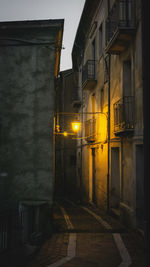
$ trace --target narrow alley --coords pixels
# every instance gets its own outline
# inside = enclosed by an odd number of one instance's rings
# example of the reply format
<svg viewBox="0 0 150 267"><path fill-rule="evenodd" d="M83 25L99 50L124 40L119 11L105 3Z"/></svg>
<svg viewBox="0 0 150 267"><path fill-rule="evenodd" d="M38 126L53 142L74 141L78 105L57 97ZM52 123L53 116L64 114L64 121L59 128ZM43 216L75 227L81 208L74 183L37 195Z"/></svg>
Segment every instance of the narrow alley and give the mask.
<svg viewBox="0 0 150 267"><path fill-rule="evenodd" d="M92 205L83 206L69 201L61 200L54 204L53 215L54 220L53 229L54 232L52 236L49 240L45 241L40 250L31 257L26 267L56 267L60 266L69 267L94 267L98 266L117 267L121 266L140 267L144 266L144 252L143 254L144 247L143 238L141 234L137 232L133 232L122 225L115 219L107 215Z"/></svg>
<svg viewBox="0 0 150 267"><path fill-rule="evenodd" d="M145 16L144 12L147 8L143 0L86 0L80 5L82 1L47 1L48 7L40 0L44 11L38 15L35 7L40 6L36 4L33 9L35 15L28 19L18 18L0 21L0 166L0 267L139 267L143 267L150 254L149 243L149 207L145 209L145 204L149 203L149 180L145 170L149 171L149 157L145 157L145 151L149 155L150 147L144 144L145 137L149 140L149 135L145 126L149 120L145 119L145 114L149 114L149 107L148 98L145 92L149 91L149 78L148 69L145 64L149 48L145 47L144 35L147 39ZM72 44L71 50L67 50L70 43L69 39L65 41L65 35L71 36L75 24L73 20L75 16L79 17ZM61 67L63 51L69 53L71 64ZM74 6L78 5L78 12ZM46 15L47 10L52 11Z"/></svg>

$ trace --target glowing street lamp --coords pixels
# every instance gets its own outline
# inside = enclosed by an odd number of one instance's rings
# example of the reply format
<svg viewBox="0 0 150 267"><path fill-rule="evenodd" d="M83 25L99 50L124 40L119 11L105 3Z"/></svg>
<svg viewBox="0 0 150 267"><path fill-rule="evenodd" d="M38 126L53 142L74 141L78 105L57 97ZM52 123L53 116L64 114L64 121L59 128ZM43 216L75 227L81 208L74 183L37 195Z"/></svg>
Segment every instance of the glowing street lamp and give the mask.
<svg viewBox="0 0 150 267"><path fill-rule="evenodd" d="M74 132L78 132L80 128L80 124L82 124L78 121L74 121L76 122L72 122L72 129Z"/></svg>
<svg viewBox="0 0 150 267"><path fill-rule="evenodd" d="M66 138L68 135L68 134L65 130L63 134Z"/></svg>

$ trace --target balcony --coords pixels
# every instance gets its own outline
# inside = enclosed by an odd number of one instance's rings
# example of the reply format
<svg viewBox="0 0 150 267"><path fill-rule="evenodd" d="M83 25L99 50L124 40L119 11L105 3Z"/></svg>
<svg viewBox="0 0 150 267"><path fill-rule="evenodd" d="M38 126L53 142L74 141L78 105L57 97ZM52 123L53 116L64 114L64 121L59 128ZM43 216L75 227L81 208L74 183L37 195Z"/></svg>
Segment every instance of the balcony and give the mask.
<svg viewBox="0 0 150 267"><path fill-rule="evenodd" d="M134 129L134 97L132 96L127 96L122 98L114 104L114 131L115 135L117 135L127 133L132 133Z"/></svg>
<svg viewBox="0 0 150 267"><path fill-rule="evenodd" d="M132 39L135 32L135 0L116 0L114 4L106 22L106 50L105 48L106 53L108 52L112 54L118 54L125 50L129 45Z"/></svg>
<svg viewBox="0 0 150 267"><path fill-rule="evenodd" d="M86 90L92 90L96 84L97 80L96 82L96 67L95 60L88 60L84 66L83 65L82 76L82 88Z"/></svg>
<svg viewBox="0 0 150 267"><path fill-rule="evenodd" d="M94 119L90 119L85 122L85 138L87 142L94 142L96 139L96 119L92 118Z"/></svg>

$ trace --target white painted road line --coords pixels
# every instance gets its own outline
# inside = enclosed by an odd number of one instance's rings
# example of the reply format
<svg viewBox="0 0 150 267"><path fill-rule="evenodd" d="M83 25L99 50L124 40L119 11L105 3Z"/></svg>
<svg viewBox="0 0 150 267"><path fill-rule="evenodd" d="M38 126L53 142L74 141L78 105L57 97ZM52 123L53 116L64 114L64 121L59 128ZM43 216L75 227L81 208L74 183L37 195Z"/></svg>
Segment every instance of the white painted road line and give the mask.
<svg viewBox="0 0 150 267"><path fill-rule="evenodd" d="M70 259L74 258L76 254L76 241L77 237L76 233L73 233L69 235L69 242L68 246L67 255Z"/></svg>
<svg viewBox="0 0 150 267"><path fill-rule="evenodd" d="M68 261L69 261L69 258L68 260L66 256L65 258L63 258L60 260L52 264L47 266L48 267L58 267L62 265Z"/></svg>
<svg viewBox="0 0 150 267"><path fill-rule="evenodd" d="M95 216L95 219L103 225L106 229L111 230L112 230L112 227L98 215L93 212L89 209L85 207L82 206L82 208L92 215L94 218Z"/></svg>
<svg viewBox="0 0 150 267"><path fill-rule="evenodd" d="M117 267L126 267L130 266L132 262L131 259L131 258L123 242L119 233L113 233L113 237L120 254L120 255L122 259L122 263ZM111 229L112 231L112 227L98 215L93 212L87 208L85 207L81 207L95 217L97 221L99 221L105 228L110 230Z"/></svg>
<svg viewBox="0 0 150 267"><path fill-rule="evenodd" d="M125 246L119 233L114 233L113 236L114 239L118 249L121 257L123 261L122 262L118 267L126 267L130 266L132 262L131 259L131 258Z"/></svg>
<svg viewBox="0 0 150 267"><path fill-rule="evenodd" d="M112 233L113 237L120 254L122 261L120 265L117 267L129 267L132 263L131 257L130 256L119 233ZM67 262L76 256L76 241L77 237L75 233L73 233L69 235L69 241L68 245L67 256L64 258L60 260L55 263L48 266L46 267L58 267ZM112 230L112 227L98 215L93 212L89 209L83 206L80 207L89 213L99 222L107 229ZM74 229L69 217L66 212L64 208L60 206L60 208L63 214L67 224L68 229Z"/></svg>
<svg viewBox="0 0 150 267"><path fill-rule="evenodd" d="M61 210L61 212L62 212L66 222L67 226L69 230L73 230L74 228L70 220L70 219L65 210L63 207L59 206Z"/></svg>
<svg viewBox="0 0 150 267"><path fill-rule="evenodd" d="M76 254L76 241L77 237L75 233L71 233L69 236L69 240L67 252L67 256L52 264L51 264L48 266L46 267L58 267L64 264L74 258Z"/></svg>

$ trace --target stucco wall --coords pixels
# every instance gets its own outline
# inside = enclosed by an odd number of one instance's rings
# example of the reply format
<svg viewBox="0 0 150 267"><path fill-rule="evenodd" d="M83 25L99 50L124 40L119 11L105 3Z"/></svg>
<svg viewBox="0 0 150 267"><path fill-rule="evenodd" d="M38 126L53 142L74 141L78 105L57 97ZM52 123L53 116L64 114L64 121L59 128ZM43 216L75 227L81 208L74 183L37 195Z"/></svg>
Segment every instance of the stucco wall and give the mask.
<svg viewBox="0 0 150 267"><path fill-rule="evenodd" d="M1 132L0 167L1 168L0 175L0 195L2 199L14 201L33 200L41 200L52 201L52 186L53 164L53 121L54 99L54 51L48 47L44 46L30 46L17 46L1 47L0 54L0 96L1 102L0 104ZM40 32L35 36L40 38ZM29 38L25 34L22 38ZM51 40L47 32L47 38Z"/></svg>
<svg viewBox="0 0 150 267"><path fill-rule="evenodd" d="M136 208L136 168L135 170L136 155L135 148L136 144L142 144L143 136L143 127L142 76L141 38L140 1L135 1L136 23L136 29L132 39L126 48L122 53L115 55L111 55L110 74L110 156L109 168L110 174L110 203L111 201L111 155L111 148L114 148L118 149L119 168L120 190L119 202L121 203L123 213L127 216L132 217L135 224ZM92 59L92 43L95 38L96 78L97 82L93 89L86 90L82 88L83 92L83 104L81 112L92 112L91 98L95 96L95 111L99 112L101 111L107 114L108 110L108 82L104 81L105 64L104 59L105 55L105 39L106 35L105 28L105 18L107 18L107 2L103 0L93 16L93 20L87 33L84 51L84 57L83 64ZM106 207L107 201L107 189L108 159L108 150L107 135L104 141L100 139L100 134L92 144L88 143L83 139L81 144L82 148L82 183L84 195L90 201L92 201L92 162L91 149L95 147L95 157L96 161L95 166L95 176L96 182L95 184L96 200L98 207ZM123 76L123 66L124 62L129 60L131 64L131 94L134 98L133 106L134 118L134 131L130 134L128 133L116 135L114 131L114 103L116 102L124 96L123 89L128 83ZM99 28L102 22L103 24L103 55L99 58ZM103 87L103 107L101 107L101 90ZM114 0L110 1L110 9L115 1ZM85 120L93 116L90 115L84 117ZM82 72L80 73L79 81L81 79ZM101 120L97 120L100 126ZM85 136L84 129L83 131L83 137ZM143 196L141 192L141 194L141 199ZM107 128L106 124L104 127Z"/></svg>

